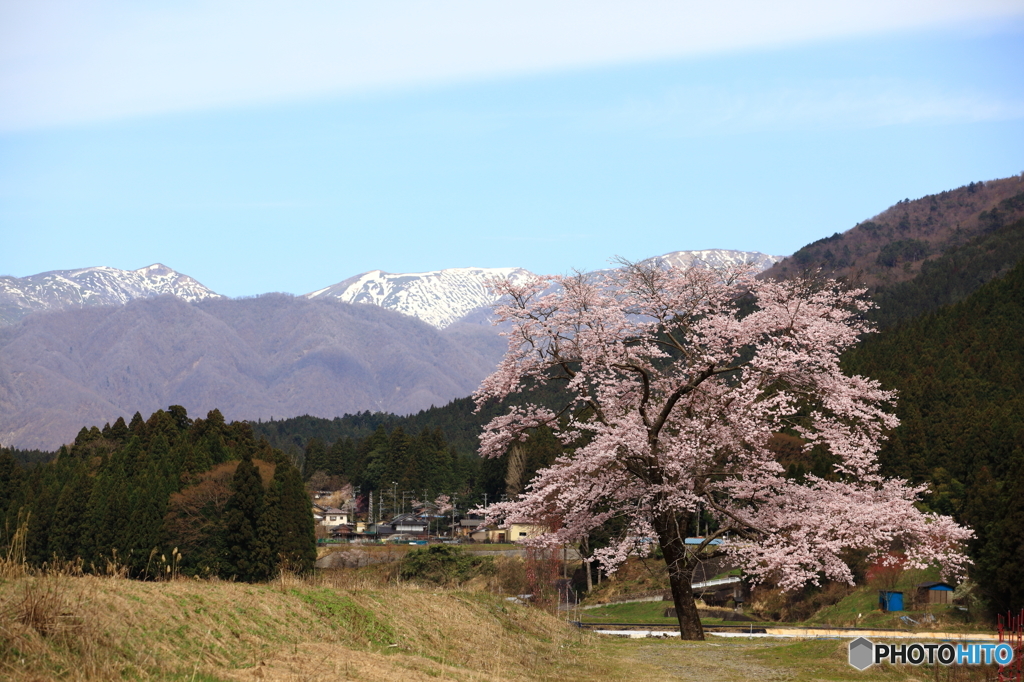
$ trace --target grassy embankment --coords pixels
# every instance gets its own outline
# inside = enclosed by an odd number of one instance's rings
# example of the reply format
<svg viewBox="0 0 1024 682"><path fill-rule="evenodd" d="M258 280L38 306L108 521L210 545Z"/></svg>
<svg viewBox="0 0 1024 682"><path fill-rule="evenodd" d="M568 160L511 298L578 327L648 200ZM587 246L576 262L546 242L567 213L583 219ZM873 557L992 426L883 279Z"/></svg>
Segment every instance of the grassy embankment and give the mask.
<svg viewBox="0 0 1024 682"><path fill-rule="evenodd" d="M844 642L776 642L764 640L690 642L610 639L575 630L562 619L536 607L511 604L493 591L498 584L511 588L522 568L522 559L500 559L493 574L478 577L457 591L397 582L396 561L349 570L326 571L305 579L286 576L271 583L252 585L211 580L131 581L118 576L83 576L70 569L31 573L23 563L0 560L0 678L21 682L44 680L311 680L315 679L618 680L716 679L871 680L912 679L924 670L905 667L858 673L846 665ZM643 603L604 607L628 611L613 614L616 620L643 620L642 610L663 610L665 603ZM616 577L628 587L647 585L649 577L624 574ZM938 678L929 673L919 679L972 679L956 671L940 670Z"/></svg>
<svg viewBox="0 0 1024 682"><path fill-rule="evenodd" d="M513 605L487 591L431 589L408 584L383 583L368 571L340 571L307 579L289 578L258 585L189 580L148 583L119 578L60 574L0 577L0 678L20 682L57 679L70 680L353 680L702 680L978 680L977 671L921 669L905 666L857 672L846 664L845 641L809 641L727 640L701 643L603 638L576 630L557 617L533 607Z"/></svg>
<svg viewBox="0 0 1024 682"><path fill-rule="evenodd" d="M932 680L935 670L905 666L857 672L845 663L845 643L833 641L787 642L752 640L694 643L665 640L605 639L577 631L551 615L531 607L513 605L487 592L430 590L410 585L356 584L347 572L341 585L327 578L304 580L290 578L260 585L188 580L148 583L107 577L52 575L0 579L0 678L21 682L56 679L73 680L371 680L702 680ZM941 670L939 679L983 679L960 672Z"/></svg>
<svg viewBox="0 0 1024 682"><path fill-rule="evenodd" d="M403 679L555 679L582 680L591 678L582 657L592 658L596 638L566 627L564 621L530 607L514 605L486 592L453 591L353 581L354 573L343 572L309 579L285 578L272 583L255 585L215 581L142 582L117 578L61 574L27 575L0 580L0 679L51 680L156 679L160 680L343 679L378 680ZM610 666L603 673L615 678L614 661L606 660Z"/></svg>

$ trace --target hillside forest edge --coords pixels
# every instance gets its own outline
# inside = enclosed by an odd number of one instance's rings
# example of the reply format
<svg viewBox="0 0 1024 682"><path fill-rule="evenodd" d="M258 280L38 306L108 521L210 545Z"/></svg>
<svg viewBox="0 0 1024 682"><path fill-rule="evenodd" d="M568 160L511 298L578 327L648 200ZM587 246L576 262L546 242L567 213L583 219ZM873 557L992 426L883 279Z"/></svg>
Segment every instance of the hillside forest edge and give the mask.
<svg viewBox="0 0 1024 682"><path fill-rule="evenodd" d="M18 528L27 523L26 558L35 566L56 560L81 562L84 570L100 571L113 561L143 580L164 572L252 581L268 579L282 569L309 571L317 554L307 484L316 476L351 485L363 502L372 491L395 513L404 492L424 502L443 492L456 497L459 510L518 494L536 471L553 461L563 447L549 432L537 431L524 446L525 458L509 467L508 457L484 461L474 455L482 425L508 406L494 405L475 413L471 397L407 416L367 412L330 419L306 416L262 422L226 422L216 409L197 419L178 406L105 425L83 427L74 442L53 453L0 448L0 548L10 545ZM930 485L921 506L973 527L977 535L970 545L971 574L992 613L1024 608L1024 226L1024 191L1002 199L976 216L977 229L941 242L927 240L929 207L975 192L972 186L906 203L904 214L892 210L847 232L802 248L771 275L818 270L855 284L868 283L878 307L870 314L880 330L843 356L846 372L867 375L900 392L896 412L901 421L879 453L883 474ZM776 454L791 476L835 476L827 458L802 451L799 444L780 437ZM879 234L884 236L869 253L871 272L854 274L849 245L868 244ZM595 535L590 551L602 544Z"/></svg>

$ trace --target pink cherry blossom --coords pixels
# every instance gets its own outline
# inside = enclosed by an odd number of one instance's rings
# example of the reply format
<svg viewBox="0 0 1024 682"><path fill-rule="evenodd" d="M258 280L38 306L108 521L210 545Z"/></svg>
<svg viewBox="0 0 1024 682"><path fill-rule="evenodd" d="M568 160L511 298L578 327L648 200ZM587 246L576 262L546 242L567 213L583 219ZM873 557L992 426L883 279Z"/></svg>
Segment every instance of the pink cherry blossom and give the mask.
<svg viewBox="0 0 1024 682"><path fill-rule="evenodd" d="M826 579L852 582L852 573L842 558L851 548L879 556L898 546L911 566L941 565L946 576L962 575L967 562L961 546L973 533L946 517L922 512L915 506L924 488L880 476L876 453L885 433L899 425L891 410L896 396L869 378L843 375L838 357L870 329L861 314L870 307L861 290L847 290L830 280L756 280L748 269L678 268L622 262L622 268L600 276L582 274L491 283L504 299L495 311L510 345L501 364L474 394L478 407L541 383L560 382L568 399L559 413L538 405L517 406L489 423L481 437L480 455L499 458L541 424L550 427L566 446L566 454L536 476L519 498L488 507L489 520L507 523L557 518L550 532L532 542L552 546L575 542L614 517L625 521L626 533L594 556L609 573L630 554L646 554L656 540L666 559L683 639L704 638L690 585L695 565L715 554L728 554L755 581L773 580L786 589ZM788 477L767 444L780 431L802 438L806 449L819 448L835 460L829 477ZM684 544L699 513L711 514L718 526L697 545Z"/></svg>

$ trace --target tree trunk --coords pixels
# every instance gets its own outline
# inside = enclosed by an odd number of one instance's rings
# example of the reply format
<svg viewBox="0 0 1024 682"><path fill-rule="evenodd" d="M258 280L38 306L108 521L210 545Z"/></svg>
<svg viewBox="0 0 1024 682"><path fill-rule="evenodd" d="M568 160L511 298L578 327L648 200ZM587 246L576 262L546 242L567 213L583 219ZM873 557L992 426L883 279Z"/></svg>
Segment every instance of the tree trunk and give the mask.
<svg viewBox="0 0 1024 682"><path fill-rule="evenodd" d="M590 558L589 543L589 539L586 535L582 540L581 547L582 551L580 553L584 559L583 566L586 573L586 587L588 595L592 591L593 587L592 574L591 575L592 566L591 562L585 560Z"/></svg>
<svg viewBox="0 0 1024 682"><path fill-rule="evenodd" d="M687 515L666 514L655 518L655 527L668 569L670 584L678 621L680 626L681 640L705 640L698 610L695 604L691 583L697 557L687 551L685 543L685 529L689 528L692 518Z"/></svg>

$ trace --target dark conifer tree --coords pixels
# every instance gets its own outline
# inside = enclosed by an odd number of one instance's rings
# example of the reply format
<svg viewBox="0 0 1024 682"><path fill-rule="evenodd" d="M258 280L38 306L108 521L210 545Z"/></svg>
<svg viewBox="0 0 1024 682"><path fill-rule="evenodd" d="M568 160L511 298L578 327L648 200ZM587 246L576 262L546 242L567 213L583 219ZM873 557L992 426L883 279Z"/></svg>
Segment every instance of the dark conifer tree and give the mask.
<svg viewBox="0 0 1024 682"><path fill-rule="evenodd" d="M111 438L119 442L125 442L130 432L128 427L122 417L118 417L111 428Z"/></svg>
<svg viewBox="0 0 1024 682"><path fill-rule="evenodd" d="M328 464L327 450L323 442L318 438L311 438L306 445L303 470L304 470L304 477L308 480L316 471L322 471L327 472Z"/></svg>
<svg viewBox="0 0 1024 682"><path fill-rule="evenodd" d="M355 444L351 438L338 438L329 449L327 453L325 471L330 475L338 475L348 480L352 480L351 470L354 462L355 454Z"/></svg>
<svg viewBox="0 0 1024 682"><path fill-rule="evenodd" d="M192 425L192 420L188 417L186 409L179 405L172 405L168 407L168 412L176 428L179 433L187 433Z"/></svg>
<svg viewBox="0 0 1024 682"><path fill-rule="evenodd" d="M258 572L267 577L272 577L280 561L282 538L282 514L281 501L282 485L278 478L276 471L282 469L283 465L278 464L273 478L264 493L262 509L256 526L257 540L254 551L254 564L260 568Z"/></svg>
<svg viewBox="0 0 1024 682"><path fill-rule="evenodd" d="M74 474L63 487L54 509L54 517L48 542L48 554L63 560L72 560L84 553L83 540L88 524L88 507L93 481L89 473L88 462L77 459Z"/></svg>
<svg viewBox="0 0 1024 682"><path fill-rule="evenodd" d="M433 491L435 495L452 489L452 475L451 458L442 434L438 429L431 430L424 429L417 438L415 446L418 454L420 469L419 481L415 484L415 490L426 489Z"/></svg>
<svg viewBox="0 0 1024 682"><path fill-rule="evenodd" d="M133 478L141 473L146 469L148 461L148 454L144 448L140 437L133 435L123 447L122 456L125 463L125 475L129 478Z"/></svg>
<svg viewBox="0 0 1024 682"><path fill-rule="evenodd" d="M396 483L398 492L420 488L421 471L419 458L422 454L420 450L415 447L416 443L409 437L401 427L397 427L391 434L389 441L389 458L391 480ZM400 510L394 509L395 514Z"/></svg>
<svg viewBox="0 0 1024 682"><path fill-rule="evenodd" d="M127 445L123 448L115 451L98 473L90 494L87 511L87 524L83 534L83 559L99 568L103 566L104 561L112 558L115 549L123 556L125 530L129 521L130 502L128 498L129 478L126 472L128 459L127 455L136 455ZM137 441L138 436L132 436L128 442Z"/></svg>
<svg viewBox="0 0 1024 682"><path fill-rule="evenodd" d="M203 441L204 448L208 454L211 465L216 465L231 460L231 454L227 448L221 433L214 431L209 431Z"/></svg>
<svg viewBox="0 0 1024 682"><path fill-rule="evenodd" d="M380 464L372 472L370 467L375 465L378 461L385 457L388 443L388 433L382 424L377 426L372 435L359 443L358 447L352 480L367 490L376 489L378 481Z"/></svg>
<svg viewBox="0 0 1024 682"><path fill-rule="evenodd" d="M4 517L18 496L23 480L23 472L17 461L8 449L0 447L0 523L3 522Z"/></svg>
<svg viewBox="0 0 1024 682"><path fill-rule="evenodd" d="M260 472L254 465L251 457L244 457L239 463L234 475L232 483L233 495L228 499L225 510L225 544L227 548L227 561L226 570L228 575L244 581L256 581L266 577L267 567L258 561L265 551L258 543L257 527L263 508L264 492Z"/></svg>
<svg viewBox="0 0 1024 682"><path fill-rule="evenodd" d="M280 542L277 554L288 569L298 572L307 572L311 570L316 559L316 545L314 523L310 498L305 490L299 470L287 463L280 463L275 472L274 481L280 491Z"/></svg>
<svg viewBox="0 0 1024 682"><path fill-rule="evenodd" d="M206 446L205 442L201 442L193 444L183 439L182 451L183 461L181 468L183 474L196 474L201 473L210 469L213 463Z"/></svg>
<svg viewBox="0 0 1024 682"><path fill-rule="evenodd" d="M131 433L140 437L144 435L145 431L145 422L139 412L136 412L130 421L128 427Z"/></svg>
<svg viewBox="0 0 1024 682"><path fill-rule="evenodd" d="M130 514L131 522L126 528L123 550L124 558L135 576L142 576L147 569L151 568L150 557L154 551L159 552L162 537L163 521L168 499L167 483L164 478L162 468L158 462L151 459L146 471L136 478L132 485Z"/></svg>
<svg viewBox="0 0 1024 682"><path fill-rule="evenodd" d="M989 515L992 520L982 528L979 538L984 544L980 543L974 574L981 590L987 597L993 610L998 613L1017 612L1024 607L1024 449L1017 447L1013 454L1007 477L1003 482L1001 492L995 500L989 500Z"/></svg>
<svg viewBox="0 0 1024 682"><path fill-rule="evenodd" d="M30 513L26 538L26 557L30 564L40 565L49 559L49 535L55 508L60 492L59 482L55 478L52 468L36 467L29 476L28 495L29 504L27 508Z"/></svg>

